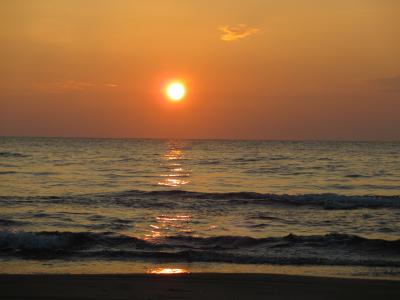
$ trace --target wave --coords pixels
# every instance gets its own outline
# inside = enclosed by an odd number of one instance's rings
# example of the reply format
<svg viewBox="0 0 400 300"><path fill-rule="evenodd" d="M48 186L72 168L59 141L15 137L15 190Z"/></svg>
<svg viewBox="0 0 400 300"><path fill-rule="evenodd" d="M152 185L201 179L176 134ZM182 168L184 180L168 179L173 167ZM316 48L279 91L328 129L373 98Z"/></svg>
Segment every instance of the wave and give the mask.
<svg viewBox="0 0 400 300"><path fill-rule="evenodd" d="M146 240L135 237L107 232L98 233L87 232L18 232L0 231L0 256L45 259L98 258L96 259L112 260L147 259L182 261L245 263L264 264L291 264L339 265L392 266L400 267L400 240L393 241L377 239L369 239L354 235L332 233L324 235L300 236L291 234L281 237L254 238L245 236L218 236L214 237L172 236L150 240Z"/></svg>
<svg viewBox="0 0 400 300"><path fill-rule="evenodd" d="M15 174L18 172L14 171L0 171L0 175L4 175Z"/></svg>
<svg viewBox="0 0 400 300"><path fill-rule="evenodd" d="M10 219L6 219L0 218L0 227L8 227L21 226L27 224L27 222L18 221Z"/></svg>
<svg viewBox="0 0 400 300"><path fill-rule="evenodd" d="M27 157L28 155L23 154L15 152L3 151L1 152L0 153L0 157Z"/></svg>
<svg viewBox="0 0 400 300"><path fill-rule="evenodd" d="M362 196L354 195L326 194L301 194L297 195L279 194L265 194L253 192L238 192L216 193L193 192L180 190L171 190L149 191L129 190L131 191L102 193L71 196L35 196L29 197L7 196L0 196L0 203L31 202L36 202L40 201L56 203L73 203L90 205L92 203L100 203L106 201L107 205L111 203L124 206L133 207L146 207L159 206L172 207L175 200L180 202L185 201L196 201L196 203L201 203L201 201L217 201L221 205L226 204L231 205L276 205L299 206L309 206L320 207L324 209L340 210L364 208L374 209L383 208L387 208L400 209L400 195L393 196L367 195Z"/></svg>
<svg viewBox="0 0 400 300"><path fill-rule="evenodd" d="M111 193L120 198L135 196L142 196L144 200L147 197L154 198L154 196L171 198L207 200L225 200L232 204L257 204L261 205L266 204L296 205L319 206L328 209L345 209L368 208L400 208L400 196L390 196L372 195L356 196L333 194L323 193L325 194L302 194L298 195L278 194L267 194L252 192L238 192L216 193L193 192L180 190L144 191L133 190L119 193Z"/></svg>

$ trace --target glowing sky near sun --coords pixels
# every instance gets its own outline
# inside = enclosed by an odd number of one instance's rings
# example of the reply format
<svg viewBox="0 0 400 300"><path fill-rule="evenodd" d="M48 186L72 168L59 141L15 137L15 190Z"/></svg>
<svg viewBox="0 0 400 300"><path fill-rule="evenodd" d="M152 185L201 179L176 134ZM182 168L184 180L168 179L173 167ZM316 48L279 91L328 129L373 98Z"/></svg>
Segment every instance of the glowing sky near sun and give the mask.
<svg viewBox="0 0 400 300"><path fill-rule="evenodd" d="M50 0L22 1L6 0L0 3L0 135L81 136L116 137L283 139L400 139L400 5L400 1L374 0L319 1L303 0L264 1L258 0L240 1L236 0L204 1L104 1L56 1ZM177 78L185 81L186 94L179 103L167 102L164 89L167 83Z"/></svg>

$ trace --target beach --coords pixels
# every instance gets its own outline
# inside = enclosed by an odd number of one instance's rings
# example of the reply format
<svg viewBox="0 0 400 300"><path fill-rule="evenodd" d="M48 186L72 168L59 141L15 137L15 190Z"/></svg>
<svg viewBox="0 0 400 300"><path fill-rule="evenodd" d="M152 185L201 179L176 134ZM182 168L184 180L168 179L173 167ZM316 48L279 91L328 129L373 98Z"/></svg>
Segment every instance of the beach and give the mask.
<svg viewBox="0 0 400 300"><path fill-rule="evenodd" d="M371 280L278 275L258 274L237 274L200 273L196 274L162 275L141 274L129 275L0 275L0 298L4 300L13 299L133 299L271 299L353 299L387 299L400 299L400 281Z"/></svg>

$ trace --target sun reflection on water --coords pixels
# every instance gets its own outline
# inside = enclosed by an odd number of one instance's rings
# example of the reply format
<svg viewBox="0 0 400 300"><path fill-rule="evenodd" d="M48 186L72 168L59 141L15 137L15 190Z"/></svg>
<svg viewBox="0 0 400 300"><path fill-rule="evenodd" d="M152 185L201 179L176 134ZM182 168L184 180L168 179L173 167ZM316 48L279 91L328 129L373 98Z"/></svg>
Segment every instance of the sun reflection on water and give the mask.
<svg viewBox="0 0 400 300"><path fill-rule="evenodd" d="M188 181L177 179L171 179L169 178L159 182L158 184L160 185L172 187L178 187L186 184L190 182Z"/></svg>
<svg viewBox="0 0 400 300"><path fill-rule="evenodd" d="M144 240L150 240L159 238L167 236L172 234L181 234L190 233L193 231L190 225L190 222L193 216L182 214L170 215L166 215L162 214L164 215L159 215L154 217L155 224L149 224L150 229L144 236Z"/></svg>
<svg viewBox="0 0 400 300"><path fill-rule="evenodd" d="M163 167L167 168L167 173L160 174L161 180L159 180L157 184L161 186L172 187L179 187L188 184L190 181L187 179L190 177L190 173L186 170L181 162L184 161L185 157L183 151L175 146L170 146L166 153L164 154L163 161L164 159Z"/></svg>
<svg viewBox="0 0 400 300"><path fill-rule="evenodd" d="M151 274L189 274L189 271L185 269L181 268L152 268L146 271L148 272L146 273Z"/></svg>
<svg viewBox="0 0 400 300"><path fill-rule="evenodd" d="M163 222L163 223L173 221L187 221L191 218L190 217L189 215L179 215L173 216L161 215L156 217L157 220Z"/></svg>
<svg viewBox="0 0 400 300"><path fill-rule="evenodd" d="M183 164L187 159L182 149L183 145L176 142L175 143L171 142L162 158L161 167L166 170L159 175L160 179L157 183L158 185L173 188L178 188L189 183L191 174L189 170L187 170ZM186 214L183 212L179 212L172 213L170 212L166 214L160 214L154 217L154 223L149 225L148 231L144 235L145 240L151 240L173 235L178 235L193 232L190 222L193 216Z"/></svg>

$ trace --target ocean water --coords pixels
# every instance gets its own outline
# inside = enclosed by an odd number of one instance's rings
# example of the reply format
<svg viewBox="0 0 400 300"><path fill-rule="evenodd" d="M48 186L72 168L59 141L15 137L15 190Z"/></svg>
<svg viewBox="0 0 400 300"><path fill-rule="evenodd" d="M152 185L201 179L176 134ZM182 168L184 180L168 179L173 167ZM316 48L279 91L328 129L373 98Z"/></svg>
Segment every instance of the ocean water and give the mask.
<svg viewBox="0 0 400 300"><path fill-rule="evenodd" d="M315 142L170 140L35 138L1 137L0 142L0 273L125 273L167 269L221 272L254 272L295 273L334 276L378 277L400 279L400 142Z"/></svg>

